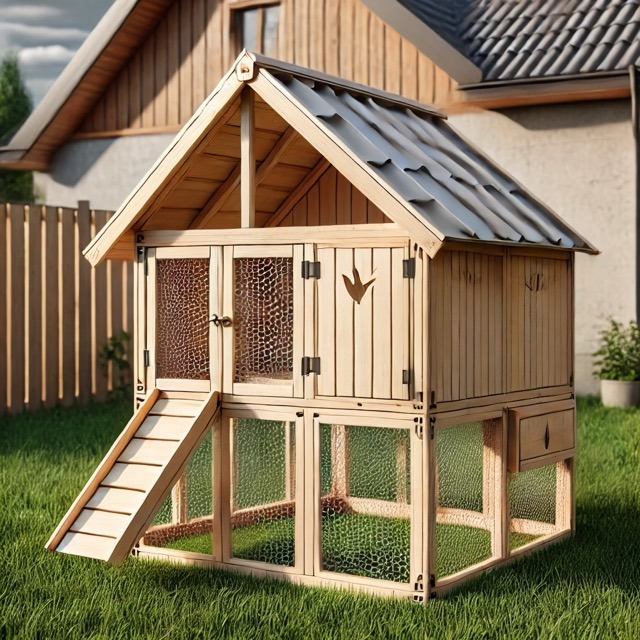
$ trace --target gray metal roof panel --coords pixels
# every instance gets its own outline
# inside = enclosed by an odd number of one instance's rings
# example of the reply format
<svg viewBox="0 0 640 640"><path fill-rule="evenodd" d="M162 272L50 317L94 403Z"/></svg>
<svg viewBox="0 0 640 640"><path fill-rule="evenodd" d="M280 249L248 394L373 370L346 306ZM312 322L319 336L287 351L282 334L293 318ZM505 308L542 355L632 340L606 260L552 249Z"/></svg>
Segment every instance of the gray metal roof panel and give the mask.
<svg viewBox="0 0 640 640"><path fill-rule="evenodd" d="M362 92L333 84L324 77L314 80L308 77L299 78L293 73L278 73L276 69L268 69L274 76L310 114L318 118L331 133L361 162L367 164L380 182L403 199L429 225L450 239L532 244L593 251L591 246L544 205L530 195L508 175L454 131L444 118L406 104L392 103Z"/></svg>

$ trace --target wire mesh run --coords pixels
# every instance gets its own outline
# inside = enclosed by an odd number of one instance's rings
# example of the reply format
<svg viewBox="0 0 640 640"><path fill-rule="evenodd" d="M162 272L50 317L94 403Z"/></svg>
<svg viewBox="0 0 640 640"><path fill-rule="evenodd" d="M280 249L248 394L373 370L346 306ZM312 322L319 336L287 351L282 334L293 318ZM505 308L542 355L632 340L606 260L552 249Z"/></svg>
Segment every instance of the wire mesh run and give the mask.
<svg viewBox="0 0 640 640"><path fill-rule="evenodd" d="M296 431L294 422L243 418L236 418L231 421L231 440L232 444L231 465L231 557L290 567L295 565L295 516L296 512L295 489L295 445Z"/></svg>
<svg viewBox="0 0 640 640"><path fill-rule="evenodd" d="M564 499L564 492L568 487L563 487L563 479L565 472L565 461L518 473L511 474L508 487L510 523L509 531L510 547L513 550L562 529L561 523L556 521L557 501Z"/></svg>
<svg viewBox="0 0 640 640"><path fill-rule="evenodd" d="M492 421L445 426L436 428L436 494L437 498L436 519L436 580L449 576L492 557L492 535L495 524L494 507L495 503L496 467L490 460L497 455L499 441L496 424Z"/></svg>
<svg viewBox="0 0 640 640"><path fill-rule="evenodd" d="M212 435L210 430L186 466L186 470L162 504L153 521L152 526L143 539L145 545L164 547L212 555L213 496L212 491Z"/></svg>
<svg viewBox="0 0 640 640"><path fill-rule="evenodd" d="M404 583L409 582L410 568L410 533L411 529L410 486L410 437L408 429L332 424L320 424L320 458L321 520L320 524L321 570Z"/></svg>

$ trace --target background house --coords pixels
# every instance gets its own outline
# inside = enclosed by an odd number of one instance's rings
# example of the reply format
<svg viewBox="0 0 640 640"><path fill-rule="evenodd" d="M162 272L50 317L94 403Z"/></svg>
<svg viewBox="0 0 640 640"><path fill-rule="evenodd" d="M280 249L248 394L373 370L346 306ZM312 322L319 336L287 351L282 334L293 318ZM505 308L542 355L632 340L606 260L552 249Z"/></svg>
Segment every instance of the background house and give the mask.
<svg viewBox="0 0 640 640"><path fill-rule="evenodd" d="M37 186L45 202L66 205L89 199L95 208L115 210L214 86L242 47L443 107L454 126L484 149L565 218L594 240L604 255L590 262L578 257L576 289L576 388L582 393L595 391L590 364L600 325L608 314L624 320L636 316L636 171L628 68L640 53L640 5L638 0L570 0L566 2L490 0L461 0L442 5L429 0L133 0L117 0L43 101L8 145L0 149L0 164L5 167L37 169Z"/></svg>

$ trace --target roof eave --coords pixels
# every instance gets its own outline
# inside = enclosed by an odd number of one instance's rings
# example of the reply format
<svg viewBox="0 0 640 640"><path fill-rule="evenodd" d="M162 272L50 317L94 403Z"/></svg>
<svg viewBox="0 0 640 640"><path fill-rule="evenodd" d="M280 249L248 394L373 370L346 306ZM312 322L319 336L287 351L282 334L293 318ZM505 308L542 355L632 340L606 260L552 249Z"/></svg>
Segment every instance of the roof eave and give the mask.
<svg viewBox="0 0 640 640"><path fill-rule="evenodd" d="M474 84L480 82L482 78L482 71L463 53L453 46L438 33L417 17L397 0L364 0L362 1L384 21L415 46L424 54L459 83L466 84Z"/></svg>

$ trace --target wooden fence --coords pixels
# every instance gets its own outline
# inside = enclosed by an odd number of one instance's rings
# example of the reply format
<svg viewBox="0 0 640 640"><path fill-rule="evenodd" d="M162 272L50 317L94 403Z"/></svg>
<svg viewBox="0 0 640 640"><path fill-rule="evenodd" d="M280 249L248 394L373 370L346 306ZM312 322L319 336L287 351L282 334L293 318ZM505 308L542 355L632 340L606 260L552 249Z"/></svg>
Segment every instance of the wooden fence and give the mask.
<svg viewBox="0 0 640 640"><path fill-rule="evenodd" d="M108 338L124 330L132 334L133 320L133 272L131 263L107 262L92 270L81 251L112 214L108 212L91 210L88 201L78 202L78 209L36 205L0 204L0 250L5 252L0 258L0 341L0 396L0 413L14 413L62 404L67 405L105 399L112 386L112 373L105 373L98 354Z"/></svg>

